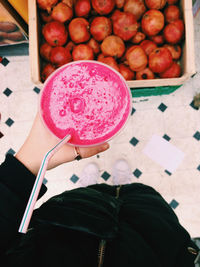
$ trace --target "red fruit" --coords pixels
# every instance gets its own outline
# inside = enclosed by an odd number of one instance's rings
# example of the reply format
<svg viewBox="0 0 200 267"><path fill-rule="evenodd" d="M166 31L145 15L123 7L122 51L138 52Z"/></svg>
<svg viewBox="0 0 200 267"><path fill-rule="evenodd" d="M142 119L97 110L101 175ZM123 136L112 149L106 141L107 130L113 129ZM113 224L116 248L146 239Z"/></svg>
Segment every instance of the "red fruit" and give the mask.
<svg viewBox="0 0 200 267"><path fill-rule="evenodd" d="M175 62L173 62L173 64L165 71L159 74L160 77L163 78L175 78L180 77L181 73L181 68L179 64Z"/></svg>
<svg viewBox="0 0 200 267"><path fill-rule="evenodd" d="M102 15L106 15L110 13L114 8L115 4L115 0L92 0L92 4L93 8L98 14Z"/></svg>
<svg viewBox="0 0 200 267"><path fill-rule="evenodd" d="M150 9L162 9L166 4L167 0L145 0L145 2L146 6Z"/></svg>
<svg viewBox="0 0 200 267"><path fill-rule="evenodd" d="M165 44L164 47L168 48L172 55L172 57L174 60L178 60L181 56L181 47L178 45L173 45Z"/></svg>
<svg viewBox="0 0 200 267"><path fill-rule="evenodd" d="M68 7L72 8L76 2L76 0L62 0L62 3L66 4Z"/></svg>
<svg viewBox="0 0 200 267"><path fill-rule="evenodd" d="M97 58L98 61L100 61L105 58L104 54L102 53L100 53Z"/></svg>
<svg viewBox="0 0 200 267"><path fill-rule="evenodd" d="M51 15L50 15L45 11L41 11L40 14L42 20L47 23L53 20Z"/></svg>
<svg viewBox="0 0 200 267"><path fill-rule="evenodd" d="M117 63L115 59L114 58L109 56L110 57L106 57L98 59L98 61L99 61L110 66L116 70L119 71L119 68Z"/></svg>
<svg viewBox="0 0 200 267"><path fill-rule="evenodd" d="M180 42L182 40L184 31L184 25L182 20L178 20L168 24L164 29L163 33L166 41L167 42L171 44L176 44Z"/></svg>
<svg viewBox="0 0 200 267"><path fill-rule="evenodd" d="M90 27L90 31L94 39L98 41L102 41L108 36L112 33L112 24L110 19L106 17L95 17L92 22Z"/></svg>
<svg viewBox="0 0 200 267"><path fill-rule="evenodd" d="M54 20L59 21L64 23L65 22L69 20L73 17L73 12L72 8L69 7L65 4L61 2L61 3L58 4L54 7L51 15Z"/></svg>
<svg viewBox="0 0 200 267"><path fill-rule="evenodd" d="M134 44L138 44L142 42L146 37L144 33L140 32L137 32L135 36L131 39L131 42Z"/></svg>
<svg viewBox="0 0 200 267"><path fill-rule="evenodd" d="M136 80L141 80L154 79L155 77L154 73L148 68L146 68L140 71L136 72Z"/></svg>
<svg viewBox="0 0 200 267"><path fill-rule="evenodd" d="M129 67L122 63L120 64L119 65L119 71L126 81L127 80L133 80L135 76L135 74Z"/></svg>
<svg viewBox="0 0 200 267"><path fill-rule="evenodd" d="M149 36L153 36L156 35L163 29L164 25L164 15L159 10L151 9L144 14L141 22L141 26L144 33Z"/></svg>
<svg viewBox="0 0 200 267"><path fill-rule="evenodd" d="M52 49L50 55L50 59L51 63L55 65L57 67L59 67L63 65L72 61L72 57L70 51L67 49L63 47L56 47Z"/></svg>
<svg viewBox="0 0 200 267"><path fill-rule="evenodd" d="M69 25L69 33L71 38L73 42L78 43L80 43L88 41L90 38L89 27L89 23L86 19L82 18L76 18L72 20Z"/></svg>
<svg viewBox="0 0 200 267"><path fill-rule="evenodd" d="M91 38L87 44L93 49L94 54L99 54L100 50L100 45L99 44L95 39Z"/></svg>
<svg viewBox="0 0 200 267"><path fill-rule="evenodd" d="M124 6L125 0L118 0L114 1L116 2L116 7L120 9Z"/></svg>
<svg viewBox="0 0 200 267"><path fill-rule="evenodd" d="M168 5L173 5L178 3L180 1L178 0L167 0Z"/></svg>
<svg viewBox="0 0 200 267"><path fill-rule="evenodd" d="M139 71L145 68L148 62L147 56L143 49L138 45L136 45L129 48L126 53L126 58L128 62L130 69L134 71Z"/></svg>
<svg viewBox="0 0 200 267"><path fill-rule="evenodd" d="M103 41L101 45L101 49L103 54L106 56L112 56L118 58L120 58L123 54L125 50L125 45L123 41L120 37L113 35L109 35L111 36L106 37Z"/></svg>
<svg viewBox="0 0 200 267"><path fill-rule="evenodd" d="M149 56L149 68L155 73L160 73L165 71L171 66L173 62L171 53L167 48L163 47L159 48L156 48Z"/></svg>
<svg viewBox="0 0 200 267"><path fill-rule="evenodd" d="M63 23L57 21L53 21L48 23L43 27L43 28L42 32L45 39L51 46L61 46L65 44L67 40L68 36L68 33Z"/></svg>
<svg viewBox="0 0 200 267"><path fill-rule="evenodd" d="M151 40L158 45L163 45L165 40L164 39L163 35L157 35L155 36L151 36L150 39Z"/></svg>
<svg viewBox="0 0 200 267"><path fill-rule="evenodd" d="M37 0L37 3L40 9L47 10L49 12L50 12L53 6L57 4L58 0Z"/></svg>
<svg viewBox="0 0 200 267"><path fill-rule="evenodd" d="M133 37L137 32L138 25L136 20L133 14L129 12L118 12L118 14L115 19L115 17L114 16L113 24L113 28L114 34L118 36L124 40L125 41L127 41Z"/></svg>
<svg viewBox="0 0 200 267"><path fill-rule="evenodd" d="M69 52L73 52L72 51L75 46L75 44L71 41L69 41L65 47L65 48L69 50Z"/></svg>
<svg viewBox="0 0 200 267"><path fill-rule="evenodd" d="M49 63L45 65L42 71L41 76L42 81L45 81L48 77L49 76L54 72L56 68L51 64Z"/></svg>
<svg viewBox="0 0 200 267"><path fill-rule="evenodd" d="M91 9L91 7L90 0L78 0L75 5L75 12L78 17L87 17Z"/></svg>
<svg viewBox="0 0 200 267"><path fill-rule="evenodd" d="M148 55L157 48L157 46L153 41L149 40L144 40L140 45L143 49L147 55Z"/></svg>
<svg viewBox="0 0 200 267"><path fill-rule="evenodd" d="M144 3L144 0L126 0L124 7L124 11L127 12L128 12L132 13L135 17L136 20L139 20L141 17L146 11L146 7Z"/></svg>
<svg viewBox="0 0 200 267"><path fill-rule="evenodd" d="M173 5L170 5L166 7L164 11L164 14L166 22L170 23L176 20L180 19L180 10L177 6Z"/></svg>
<svg viewBox="0 0 200 267"><path fill-rule="evenodd" d="M48 43L43 43L40 47L40 54L45 60L50 61L50 53L52 49L52 45L51 47Z"/></svg>
<svg viewBox="0 0 200 267"><path fill-rule="evenodd" d="M89 45L85 44L81 44L77 45L73 50L72 55L74 61L79 60L93 60L94 58L93 50Z"/></svg>

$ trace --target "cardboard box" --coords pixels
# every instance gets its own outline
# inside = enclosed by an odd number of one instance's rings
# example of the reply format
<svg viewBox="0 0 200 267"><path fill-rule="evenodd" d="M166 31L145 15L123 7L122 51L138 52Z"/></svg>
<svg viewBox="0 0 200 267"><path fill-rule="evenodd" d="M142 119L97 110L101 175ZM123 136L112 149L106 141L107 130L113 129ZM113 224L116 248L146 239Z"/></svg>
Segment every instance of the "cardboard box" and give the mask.
<svg viewBox="0 0 200 267"><path fill-rule="evenodd" d="M183 47L183 51L181 60L182 72L182 76L178 78L162 79L143 80L141 81L139 80L127 81L130 88L158 87L163 86L177 86L182 84L192 76L195 72L195 64L194 41L194 32L193 19L192 4L192 0L181 0L180 2L183 13L183 17L185 24L185 42ZM37 11L36 0L29 0L29 40L30 44L29 46L30 51L31 73L32 79L34 83L38 86L42 86L40 74L40 67L41 65L39 53L40 27L39 18Z"/></svg>
<svg viewBox="0 0 200 267"><path fill-rule="evenodd" d="M23 43L27 43L28 41L28 27L26 23L24 21L14 9L8 2L4 0L0 0L0 47L3 46L8 46Z"/></svg>

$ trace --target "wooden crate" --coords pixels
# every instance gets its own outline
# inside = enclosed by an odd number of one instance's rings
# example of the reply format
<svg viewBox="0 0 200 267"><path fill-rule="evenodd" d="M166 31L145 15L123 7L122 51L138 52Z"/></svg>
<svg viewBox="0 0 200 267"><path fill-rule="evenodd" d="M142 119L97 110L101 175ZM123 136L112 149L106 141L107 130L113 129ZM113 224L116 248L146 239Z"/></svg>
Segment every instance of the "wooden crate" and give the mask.
<svg viewBox="0 0 200 267"><path fill-rule="evenodd" d="M163 79L141 80L137 80L127 81L130 88L144 88L148 87L171 86L177 86L182 84L192 76L195 72L195 64L194 41L194 28L193 21L192 4L192 0L181 0L180 2L183 13L183 16L185 24L185 42L183 48L181 63L182 71L182 76L178 78ZM29 0L28 4L29 8L29 46L30 56L31 72L31 76L33 81L39 88L42 84L40 73L40 67L39 44L39 39L41 34L40 29L39 17L37 13L37 9L36 0Z"/></svg>

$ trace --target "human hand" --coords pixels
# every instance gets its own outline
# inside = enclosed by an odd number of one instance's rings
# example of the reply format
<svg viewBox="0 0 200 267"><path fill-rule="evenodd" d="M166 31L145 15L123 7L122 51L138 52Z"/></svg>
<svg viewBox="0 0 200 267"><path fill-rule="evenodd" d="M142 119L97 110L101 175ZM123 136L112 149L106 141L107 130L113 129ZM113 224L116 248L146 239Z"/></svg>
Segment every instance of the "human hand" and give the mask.
<svg viewBox="0 0 200 267"><path fill-rule="evenodd" d="M44 155L58 143L58 139L45 128L41 119L39 113L37 113L33 125L29 134L25 142L15 157L20 161L36 176L38 172ZM76 156L76 152L74 147L70 145L65 144L60 148L50 160L47 168L48 170L58 166L64 163L69 162L74 160ZM82 158L87 158L95 155L108 149L110 144L105 143L100 145L92 147L78 147L77 149L79 153Z"/></svg>

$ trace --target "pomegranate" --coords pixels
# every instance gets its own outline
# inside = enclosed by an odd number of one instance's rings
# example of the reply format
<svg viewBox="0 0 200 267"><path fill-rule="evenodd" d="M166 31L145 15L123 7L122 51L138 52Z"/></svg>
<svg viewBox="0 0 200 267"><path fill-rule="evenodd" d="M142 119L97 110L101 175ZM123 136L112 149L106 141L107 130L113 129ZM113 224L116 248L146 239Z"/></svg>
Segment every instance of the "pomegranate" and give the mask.
<svg viewBox="0 0 200 267"><path fill-rule="evenodd" d="M112 24L110 19L106 17L102 16L103 17L95 17L92 22L90 27L90 31L93 37L96 41L103 41L107 36L111 35L112 31Z"/></svg>
<svg viewBox="0 0 200 267"><path fill-rule="evenodd" d="M75 5L75 12L76 16L81 17L87 17L90 12L91 8L90 0L78 0Z"/></svg>
<svg viewBox="0 0 200 267"><path fill-rule="evenodd" d="M115 4L115 0L92 0L92 4L93 8L98 14L102 15L106 15L110 13L114 8Z"/></svg>
<svg viewBox="0 0 200 267"><path fill-rule="evenodd" d="M133 44L138 44L142 42L144 40L145 40L146 37L144 33L140 32L137 32L135 36L130 40Z"/></svg>
<svg viewBox="0 0 200 267"><path fill-rule="evenodd" d="M165 44L164 47L168 48L172 55L172 57L174 60L178 60L181 56L181 47L178 45L173 45Z"/></svg>
<svg viewBox="0 0 200 267"><path fill-rule="evenodd" d="M72 61L72 58L71 54L68 49L67 49L63 47L58 47L60 46L52 48L50 55L50 59L51 63L55 65L57 67L59 67L63 65Z"/></svg>
<svg viewBox="0 0 200 267"><path fill-rule="evenodd" d="M94 58L93 49L87 44L81 44L77 45L73 50L72 55L74 61L79 60L93 60Z"/></svg>
<svg viewBox="0 0 200 267"><path fill-rule="evenodd" d="M150 53L149 58L149 68L155 73L161 73L165 71L171 66L173 62L171 52L165 47L159 47L161 48L157 48L152 52Z"/></svg>
<svg viewBox="0 0 200 267"><path fill-rule="evenodd" d="M40 54L46 61L50 61L50 53L52 49L52 45L51 47L48 43L43 43L40 47Z"/></svg>
<svg viewBox="0 0 200 267"><path fill-rule="evenodd" d="M75 44L71 41L70 41L66 44L65 48L69 50L69 52L73 52L72 51L75 46Z"/></svg>
<svg viewBox="0 0 200 267"><path fill-rule="evenodd" d="M100 53L97 58L98 61L100 61L104 58L105 58L104 54L102 53Z"/></svg>
<svg viewBox="0 0 200 267"><path fill-rule="evenodd" d="M91 38L87 44L92 48L95 55L98 54L99 54L100 50L100 45L99 44L95 39Z"/></svg>
<svg viewBox="0 0 200 267"><path fill-rule="evenodd" d="M41 76L42 81L45 81L48 77L49 76L54 72L56 68L51 64L49 63L45 65L42 71Z"/></svg>
<svg viewBox="0 0 200 267"><path fill-rule="evenodd" d="M157 46L153 41L149 40L144 40L140 45L143 49L147 55L148 55L157 48Z"/></svg>
<svg viewBox="0 0 200 267"><path fill-rule="evenodd" d="M101 49L102 53L106 56L112 56L118 58L120 58L123 54L125 50L125 45L123 41L120 37L113 35L109 35L111 36L106 37L103 41L101 45Z"/></svg>
<svg viewBox="0 0 200 267"><path fill-rule="evenodd" d="M73 42L78 43L80 43L88 41L90 38L89 27L89 23L86 19L82 18L75 18L70 22L69 27L69 33L71 38Z"/></svg>
<svg viewBox="0 0 200 267"><path fill-rule="evenodd" d="M167 0L168 5L173 5L178 3L180 1L178 0Z"/></svg>
<svg viewBox="0 0 200 267"><path fill-rule="evenodd" d="M66 4L68 7L73 8L73 7L76 2L76 0L62 0L62 3Z"/></svg>
<svg viewBox="0 0 200 267"><path fill-rule="evenodd" d="M116 6L119 10L120 9L124 6L125 0L117 0L114 2L116 2Z"/></svg>
<svg viewBox="0 0 200 267"><path fill-rule="evenodd" d="M135 17L136 20L139 20L146 11L146 7L144 3L144 0L126 0L124 7L124 11L127 12L128 12L132 13Z"/></svg>
<svg viewBox="0 0 200 267"><path fill-rule="evenodd" d="M136 72L136 80L141 80L154 79L155 77L154 73L148 68L146 68L140 71Z"/></svg>
<svg viewBox="0 0 200 267"><path fill-rule="evenodd" d="M114 16L113 25L113 30L114 34L118 36L124 40L125 41L127 41L131 39L137 32L138 25L133 14L129 12L121 12L119 11L117 16L115 18Z"/></svg>
<svg viewBox="0 0 200 267"><path fill-rule="evenodd" d="M163 78L175 78L180 77L181 73L181 69L180 65L176 62L172 62L174 63L165 71L159 74L160 77Z"/></svg>
<svg viewBox="0 0 200 267"><path fill-rule="evenodd" d="M47 10L49 12L50 12L53 6L57 4L58 0L37 0L37 3L40 9Z"/></svg>
<svg viewBox="0 0 200 267"><path fill-rule="evenodd" d="M122 63L120 64L119 65L119 71L126 81L127 80L133 80L135 76L135 74L129 67Z"/></svg>
<svg viewBox="0 0 200 267"><path fill-rule="evenodd" d="M97 60L103 63L108 65L118 71L119 71L119 69L118 65L116 61L113 57L109 56L110 57L104 57L103 59L103 57Z"/></svg>
<svg viewBox="0 0 200 267"><path fill-rule="evenodd" d="M166 4L167 0L145 0L145 2L146 6L150 9L160 9L164 8L164 7Z"/></svg>
<svg viewBox="0 0 200 267"><path fill-rule="evenodd" d="M63 23L57 21L53 21L48 23L43 27L42 31L44 38L51 46L61 46L65 44L67 40L68 36L68 33Z"/></svg>
<svg viewBox="0 0 200 267"><path fill-rule="evenodd" d="M151 40L158 45L163 45L165 40L164 41L164 36L162 35L158 35L154 36L150 36L150 40Z"/></svg>
<svg viewBox="0 0 200 267"><path fill-rule="evenodd" d="M134 45L127 50L126 54L126 58L128 62L130 69L134 71L139 71L144 69L147 65L148 61L147 56L143 49L138 45Z"/></svg>
<svg viewBox="0 0 200 267"><path fill-rule="evenodd" d="M164 15L158 10L152 9L150 10L149 10L144 14L141 22L141 26L144 33L149 36L153 36L158 34L163 28L164 26Z"/></svg>
<svg viewBox="0 0 200 267"><path fill-rule="evenodd" d="M49 13L45 11L41 11L40 14L42 21L45 21L43 22L47 23L53 20L51 14L49 14Z"/></svg>
<svg viewBox="0 0 200 267"><path fill-rule="evenodd" d="M164 35L164 37L167 43L173 44L177 44L178 43L182 40L184 31L184 25L182 20L177 20L173 22L168 24L164 29L163 33Z"/></svg>
<svg viewBox="0 0 200 267"><path fill-rule="evenodd" d="M176 20L180 19L180 10L177 6L173 5L170 5L166 7L164 11L164 14L166 22L170 23Z"/></svg>
<svg viewBox="0 0 200 267"><path fill-rule="evenodd" d="M65 22L71 20L71 19L73 16L73 12L72 8L69 7L65 4L61 2L61 3L58 4L54 7L51 15L54 20L59 21L64 23Z"/></svg>

